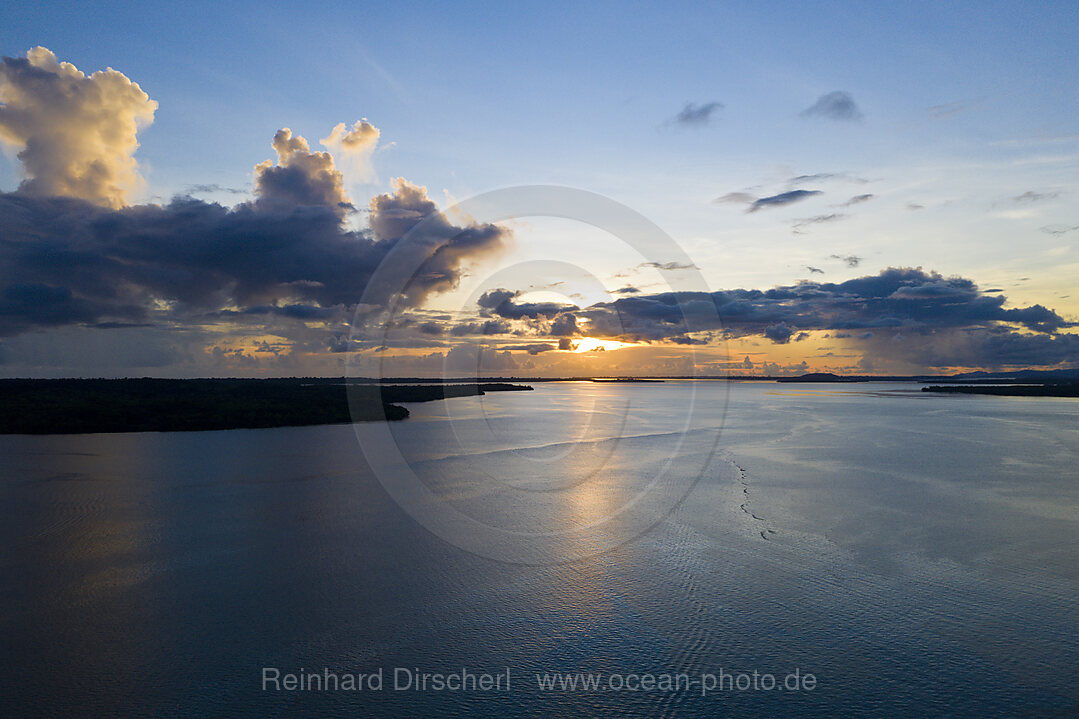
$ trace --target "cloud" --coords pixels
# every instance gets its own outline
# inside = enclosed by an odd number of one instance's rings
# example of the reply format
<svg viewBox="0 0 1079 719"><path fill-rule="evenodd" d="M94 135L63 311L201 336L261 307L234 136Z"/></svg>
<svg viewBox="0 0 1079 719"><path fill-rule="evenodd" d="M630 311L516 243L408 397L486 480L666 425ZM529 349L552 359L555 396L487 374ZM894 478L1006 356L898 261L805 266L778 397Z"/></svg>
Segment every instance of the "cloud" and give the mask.
<svg viewBox="0 0 1079 719"><path fill-rule="evenodd" d="M1032 191L1027 191L1012 198L1013 202L1021 204L1026 204L1038 202L1045 200L1053 199L1059 196L1059 192L1054 192L1040 193Z"/></svg>
<svg viewBox="0 0 1079 719"><path fill-rule="evenodd" d="M852 121L861 120L863 116L851 94L843 91L833 91L820 96L814 104L801 112L802 117L820 117L833 120L844 121Z"/></svg>
<svg viewBox="0 0 1079 719"><path fill-rule="evenodd" d="M377 144L380 134L379 129L373 126L367 119L363 119L355 122L351 129L346 129L345 123L338 123L333 129L328 137L319 141L326 147L338 147L345 152L364 152L373 149Z"/></svg>
<svg viewBox="0 0 1079 719"><path fill-rule="evenodd" d="M1074 231L1079 230L1079 225L1072 226L1062 225L1049 225L1039 228L1042 232L1053 235L1059 235L1068 233Z"/></svg>
<svg viewBox="0 0 1079 719"><path fill-rule="evenodd" d="M556 320L552 323L550 330L550 335L558 337L570 337L579 335L580 333L576 318L573 314L568 312L558 316Z"/></svg>
<svg viewBox="0 0 1079 719"><path fill-rule="evenodd" d="M449 370L473 372L484 370L497 371L516 369L518 365L510 351L499 351L489 347L479 346L460 345L452 348L446 354L444 358L445 367ZM436 353L433 357L442 358L441 354Z"/></svg>
<svg viewBox="0 0 1079 719"><path fill-rule="evenodd" d="M1006 297L981 291L971 280L910 268L890 268L877 274L835 283L805 281L764 291L740 289L703 293L666 293L621 298L587 307L573 313L588 320L588 335L634 342L669 341L686 334L688 323L714 322L717 314L721 324L693 329L719 331L730 337L759 335L783 344L795 333L807 331L856 331L891 330L917 334L1017 326L1027 333L1055 334L1073 325L1043 305L1006 309Z"/></svg>
<svg viewBox="0 0 1079 719"><path fill-rule="evenodd" d="M812 274L823 274L825 270L811 266L806 266L806 269Z"/></svg>
<svg viewBox="0 0 1079 719"><path fill-rule="evenodd" d="M439 210L423 188L398 178L392 192L373 198L370 208L370 230L350 230L343 221L347 200L328 153L310 153L304 140L283 129L274 138L280 164L261 163L257 168L256 199L230 209L189 197L177 197L167 205L142 205L111 209L71 197L40 197L22 191L0 194L0 337L48 327L110 323L150 323L160 327L183 327L189 325L291 323L301 335L305 322L344 322L362 297L368 281L387 253L426 217L423 236L414 238L427 260L402 293L404 306L420 306L430 294L455 288L465 263L499 250L510 234L496 225L455 225Z"/></svg>
<svg viewBox="0 0 1079 719"><path fill-rule="evenodd" d="M190 195L201 194L211 194L218 193L238 195L246 193L246 190L222 186L218 184L195 184L187 187L186 194Z"/></svg>
<svg viewBox="0 0 1079 719"><path fill-rule="evenodd" d="M795 329L784 323L779 323L774 325L770 325L763 330L762 335L777 344L784 344L788 343Z"/></svg>
<svg viewBox="0 0 1079 719"><path fill-rule="evenodd" d="M829 259L834 259L842 261L849 267L853 268L859 266L863 258L856 255L842 255L834 254L829 256Z"/></svg>
<svg viewBox="0 0 1079 719"><path fill-rule="evenodd" d="M864 340L861 349L873 364L889 364L897 370L918 372L923 368L934 370L957 368L985 368L991 370L1004 370L1033 367L1075 367L1075 359L1079 354L1079 334L1034 334L1018 333L1003 327L982 327L968 330L909 336L903 335L876 335Z"/></svg>
<svg viewBox="0 0 1079 719"><path fill-rule="evenodd" d="M933 119L942 119L976 108L988 98L984 97L966 99L932 106L926 109Z"/></svg>
<svg viewBox="0 0 1079 719"><path fill-rule="evenodd" d="M574 305L550 302L532 303L517 303L513 301L523 293L516 291L510 291L502 288L485 292L478 300L479 307L485 311L510 320L552 318L563 312L579 309Z"/></svg>
<svg viewBox="0 0 1079 719"><path fill-rule="evenodd" d="M353 207L345 192L341 173L336 167L333 157L328 152L311 152L305 137L293 135L290 128L284 128L277 131L271 144L279 156L276 165L270 160L266 160L255 166L255 192L260 206L271 210L284 211L304 207L329 207L341 216Z"/></svg>
<svg viewBox="0 0 1079 719"><path fill-rule="evenodd" d="M443 325L433 321L429 321L419 324L417 327L418 331L423 334L435 336L442 336L445 332Z"/></svg>
<svg viewBox="0 0 1079 719"><path fill-rule="evenodd" d="M843 176L838 173L814 173L812 174L804 174L793 177L788 180L788 184L795 185L804 184L810 182L818 182L832 179Z"/></svg>
<svg viewBox="0 0 1079 719"><path fill-rule="evenodd" d="M716 111L723 109L724 105L715 101L700 104L690 103L686 103L681 111L675 116L674 121L679 124L685 126L702 126L708 124Z"/></svg>
<svg viewBox="0 0 1079 719"><path fill-rule="evenodd" d="M529 344L504 346L500 348L507 351L524 351L531 355L536 355L541 353L558 349L556 345L548 343L531 343Z"/></svg>
<svg viewBox="0 0 1079 719"><path fill-rule="evenodd" d="M493 335L507 334L511 332L512 328L510 324L502 320L487 320L483 322L464 323L455 325L450 329L450 334L457 337L463 336L482 335L486 336Z"/></svg>
<svg viewBox="0 0 1079 719"><path fill-rule="evenodd" d="M813 217L797 219L793 221L792 228L795 233L801 232L803 228L810 225L819 224L830 223L846 219L849 215L838 213L831 213L826 215L818 215Z"/></svg>
<svg viewBox="0 0 1079 719"><path fill-rule="evenodd" d="M788 205L805 199L814 195L823 194L819 190L808 190L798 189L758 199L752 202L747 212L754 212L763 209Z"/></svg>
<svg viewBox="0 0 1079 719"><path fill-rule="evenodd" d="M714 203L749 204L747 211L751 213L763 209L788 205L805 199L814 195L824 194L818 190L795 189L774 195L758 198L753 195L743 192L731 192L715 199ZM830 175L814 175L797 178L793 178L792 185L794 180L825 177L830 177Z"/></svg>
<svg viewBox="0 0 1079 719"><path fill-rule="evenodd" d="M137 132L152 123L158 105L138 86L121 73L110 68L87 76L70 63L58 61L52 52L42 47L34 47L22 58L3 57L0 61L0 142L17 149L25 177L18 188L22 194L37 196L62 196L83 199L98 206L121 208L143 183L133 154L138 147Z"/></svg>
<svg viewBox="0 0 1079 719"><path fill-rule="evenodd" d="M371 158L380 138L380 131L365 118L354 123L350 129L343 122L334 127L329 136L320 140L321 144L332 152L346 171L357 181L371 183L377 179L371 162Z"/></svg>
<svg viewBox="0 0 1079 719"><path fill-rule="evenodd" d="M660 263L660 262L651 261L640 263L637 268L645 267L667 271L692 269L695 270L699 269L694 263L683 263L672 261Z"/></svg>
<svg viewBox="0 0 1079 719"><path fill-rule="evenodd" d="M866 202L875 198L875 194L860 194L852 197L846 202L841 205L842 206L847 207Z"/></svg>
<svg viewBox="0 0 1079 719"><path fill-rule="evenodd" d="M420 306L429 294L445 292L457 288L464 265L469 261L478 257L490 256L503 248L511 236L510 231L493 224L478 224L458 225L453 223L428 196L426 187L416 185L401 177L391 180L393 192L376 196L369 202L369 225L376 241L387 247L394 245L422 222L423 236L410 235L409 239L429 258L402 292L407 305ZM374 298L385 303L390 298Z"/></svg>
<svg viewBox="0 0 1079 719"><path fill-rule="evenodd" d="M865 184L871 181L861 177L853 176L846 172L802 174L791 178L787 181L789 185L796 186L808 183L836 180L859 184Z"/></svg>
<svg viewBox="0 0 1079 719"><path fill-rule="evenodd" d="M757 198L754 196L744 192L731 192L715 199L713 202L718 203L748 204L754 202Z"/></svg>

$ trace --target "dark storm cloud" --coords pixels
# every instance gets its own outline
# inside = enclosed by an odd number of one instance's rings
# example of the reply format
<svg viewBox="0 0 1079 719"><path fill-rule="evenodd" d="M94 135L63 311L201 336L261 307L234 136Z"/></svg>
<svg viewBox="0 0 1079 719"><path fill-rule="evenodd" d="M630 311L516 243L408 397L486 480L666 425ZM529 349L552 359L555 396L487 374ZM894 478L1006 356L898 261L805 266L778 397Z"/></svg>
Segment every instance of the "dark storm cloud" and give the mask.
<svg viewBox="0 0 1079 719"><path fill-rule="evenodd" d="M960 329L997 327L1004 323L1018 325L1033 333L1054 334L1072 325L1051 310L1040 305L1006 309L1003 295L983 293L971 280L908 268L890 268L878 274L835 283L805 281L764 291L740 289L703 293L668 293L620 298L612 302L596 304L574 313L579 318L588 318L588 335L636 341L657 341L685 335L687 331L721 330L729 336L760 335L785 344L796 332L818 330L862 331L888 329L920 333ZM714 325L717 312L722 326Z"/></svg>
<svg viewBox="0 0 1079 719"><path fill-rule="evenodd" d="M763 336L771 340L777 344L784 344L788 343L791 337L794 332L794 328L784 323L767 326L762 332Z"/></svg>
<svg viewBox="0 0 1079 719"><path fill-rule="evenodd" d="M530 344L503 346L499 348L508 351L524 351L531 355L536 355L545 352L557 349L557 345L545 343L532 343Z"/></svg>
<svg viewBox="0 0 1079 719"><path fill-rule="evenodd" d="M862 119L862 114L850 93L842 91L834 91L820 96L814 104L801 112L802 117L820 117L833 120L846 121L853 121Z"/></svg>
<svg viewBox="0 0 1079 719"><path fill-rule="evenodd" d="M276 165L269 159L255 166L255 192L258 197L256 203L260 208L275 209L289 209L297 207L321 207L334 208L340 215L354 209L345 192L342 174L336 167L332 156L325 152L312 152L305 138L293 134L289 128L283 128L275 134L272 144L279 157Z"/></svg>
<svg viewBox="0 0 1079 719"><path fill-rule="evenodd" d="M303 320L311 320L332 319L339 316L339 307L323 307L307 304L289 304L287 305L260 305L247 308L240 312L228 310L217 313L218 316L233 318L237 315L272 315Z"/></svg>
<svg viewBox="0 0 1079 719"><path fill-rule="evenodd" d="M814 195L823 194L819 190L808 190L798 189L771 196L760 198L752 202L747 212L756 212L757 210L788 205L805 199Z"/></svg>
<svg viewBox="0 0 1079 719"><path fill-rule="evenodd" d="M419 306L429 295L456 287L465 261L500 247L507 231L493 225L453 225L421 188L398 177L390 193L375 197L369 205L370 232L349 229L345 218L355 210L345 191L343 176L330 153L312 151L306 139L283 127L272 138L277 158L258 163L253 170L255 199L229 209L188 196L176 197L168 205L126 205L127 197L141 181L133 155L139 129L152 122L157 104L123 75L110 69L87 76L39 46L22 59L0 59L0 139L16 148L26 179L15 193L0 193L0 337L44 327L151 323L178 327L190 322L264 323L278 318L300 322L343 320L357 304L378 264L409 234L409 249L426 260L400 293L405 307ZM348 131L341 123L326 141L345 152L373 147L379 130L363 120ZM383 305L396 289L379 287L366 302ZM228 187L194 186L189 192L224 192Z"/></svg>
<svg viewBox="0 0 1079 719"><path fill-rule="evenodd" d="M437 208L419 188L400 181L393 194L380 196L372 202L372 233L347 229L341 222L341 206L329 195L330 205L289 205L277 186L272 203L243 203L231 209L187 197L174 199L170 204L133 206L114 210L79 199L0 193L0 335L11 335L42 327L110 322L153 322L167 324L205 317L226 318L232 322L271 314L301 320L343 318L359 300L369 277L405 233ZM405 291L405 304L419 304L430 294L454 287L464 261L501 245L505 231L493 225L457 227L438 214L421 240L430 248L430 258Z"/></svg>
<svg viewBox="0 0 1079 719"><path fill-rule="evenodd" d="M671 343L682 345L705 345L710 344L708 340L703 338L687 336L675 336L668 339Z"/></svg>
<svg viewBox="0 0 1079 719"><path fill-rule="evenodd" d="M552 324L550 330L551 335L557 337L571 337L580 334L580 332L575 315L567 312L558 316Z"/></svg>
<svg viewBox="0 0 1079 719"><path fill-rule="evenodd" d="M725 106L721 103L715 101L700 104L690 103L686 103L681 111L675 116L674 121L679 124L685 126L702 126L709 123L714 113Z"/></svg>
<svg viewBox="0 0 1079 719"><path fill-rule="evenodd" d="M969 348L960 354L970 365L997 367L1022 367L1042 365L1074 364L1079 354L1079 336L1073 334L1043 335L1022 335L999 328L991 328L970 334ZM944 359L953 360L961 357L936 358L938 363Z"/></svg>
<svg viewBox="0 0 1079 719"><path fill-rule="evenodd" d="M433 321L429 321L419 324L417 327L418 331L424 334L435 336L442 336L445 331L443 325Z"/></svg>
<svg viewBox="0 0 1079 719"><path fill-rule="evenodd" d="M479 307L483 310L494 314L506 319L517 320L524 318L534 319L554 317L562 312L576 310L577 306L550 302L532 303L528 302L518 303L514 301L521 293L504 289L496 289L483 294L478 301Z"/></svg>
<svg viewBox="0 0 1079 719"><path fill-rule="evenodd" d="M488 320L483 322L464 323L453 326L450 330L450 334L456 337L474 335L482 335L486 336L503 334L507 334L511 332L512 328L510 324L502 320Z"/></svg>
<svg viewBox="0 0 1079 719"><path fill-rule="evenodd" d="M1000 326L975 328L950 332L938 332L925 335L879 335L864 340L860 349L870 356L905 362L910 365L934 368L981 367L993 370L1003 370L1042 366L1073 366L1079 354L1079 334L1027 334L1015 332Z"/></svg>

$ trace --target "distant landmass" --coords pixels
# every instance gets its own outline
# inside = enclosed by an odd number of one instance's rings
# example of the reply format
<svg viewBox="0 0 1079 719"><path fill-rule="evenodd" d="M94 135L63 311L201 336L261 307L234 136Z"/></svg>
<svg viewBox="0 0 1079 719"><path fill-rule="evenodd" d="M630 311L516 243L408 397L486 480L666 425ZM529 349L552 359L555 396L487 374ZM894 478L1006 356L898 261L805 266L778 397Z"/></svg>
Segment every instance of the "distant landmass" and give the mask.
<svg viewBox="0 0 1079 719"><path fill-rule="evenodd" d="M922 389L926 392L1042 397L1079 397L1079 368L1052 370L1019 370L1011 372L976 372L945 376L838 375L833 373L809 373L793 377L740 376L521 378L497 378L442 380L423 378L372 379L354 378L193 379L0 379L0 434L62 434L155 431L187 431L334 424L367 421L404 420L410 412L398 403L433 401L497 391L528 391L533 387L512 382L589 381L600 383L628 383L686 379L806 383L911 382L934 383Z"/></svg>
<svg viewBox="0 0 1079 719"><path fill-rule="evenodd" d="M839 375L832 373L809 373L801 375L786 377L774 377L775 381L783 383L846 383L894 381L912 382L927 381L941 381L949 378L937 376L907 376L885 375Z"/></svg>
<svg viewBox="0 0 1079 719"><path fill-rule="evenodd" d="M832 373L809 373L797 376L772 378L775 382L788 383L833 383L898 381L915 382L944 382L950 384L978 384L982 383L1028 385L1053 384L1079 381L1079 368L1051 370L1021 370L1010 372L986 372L982 371L945 376L939 375L910 375L906 376L884 375L839 375Z"/></svg>
<svg viewBox="0 0 1079 719"><path fill-rule="evenodd" d="M1024 370L1006 373L973 372L946 377L911 376L844 376L831 373L810 373L795 377L776 378L777 383L843 383L897 381L918 382L947 382L923 387L922 392L1034 397L1079 397L1079 370L1073 369L1055 370Z"/></svg>
<svg viewBox="0 0 1079 719"><path fill-rule="evenodd" d="M236 379L143 379L0 379L0 434L63 434L156 431L189 431L333 424L367 421L403 420L409 416L408 409L394 403L435 401L454 397L482 395L486 392L532 390L527 386L504 383L410 385L347 384L340 378Z"/></svg>
<svg viewBox="0 0 1079 719"><path fill-rule="evenodd" d="M972 385L929 386L921 388L923 392L929 392L959 394L971 394L1005 396L1038 397L1079 397L1079 382L1073 381L1062 381L1044 384Z"/></svg>

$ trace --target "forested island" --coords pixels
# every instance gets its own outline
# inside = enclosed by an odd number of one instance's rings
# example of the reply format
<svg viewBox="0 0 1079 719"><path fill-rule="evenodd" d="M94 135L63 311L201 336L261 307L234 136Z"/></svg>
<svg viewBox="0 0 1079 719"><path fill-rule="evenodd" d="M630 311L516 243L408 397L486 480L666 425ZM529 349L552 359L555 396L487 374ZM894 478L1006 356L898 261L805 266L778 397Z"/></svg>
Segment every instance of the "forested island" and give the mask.
<svg viewBox="0 0 1079 719"><path fill-rule="evenodd" d="M350 382L337 378L231 379L0 379L0 434L62 434L155 431L190 431L334 424L368 421L403 420L409 416L408 409L395 403L440 400L455 397L483 395L487 392L532 390L529 386L501 383L396 385Z"/></svg>
<svg viewBox="0 0 1079 719"><path fill-rule="evenodd" d="M1031 384L988 385L981 384L941 386L935 385L921 388L925 392L1026 397L1079 397L1079 382L1057 382L1059 383Z"/></svg>

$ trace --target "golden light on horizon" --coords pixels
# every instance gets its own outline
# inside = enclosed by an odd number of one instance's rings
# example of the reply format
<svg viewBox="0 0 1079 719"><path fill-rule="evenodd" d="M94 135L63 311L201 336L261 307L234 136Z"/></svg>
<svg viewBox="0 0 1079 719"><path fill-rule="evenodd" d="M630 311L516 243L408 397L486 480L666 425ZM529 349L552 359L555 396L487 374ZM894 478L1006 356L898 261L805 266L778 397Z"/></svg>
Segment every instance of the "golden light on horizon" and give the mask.
<svg viewBox="0 0 1079 719"><path fill-rule="evenodd" d="M576 341L576 345L572 351L575 353L581 353L601 350L608 351L620 349L627 347L639 346L637 344L611 340L606 340L584 337Z"/></svg>

